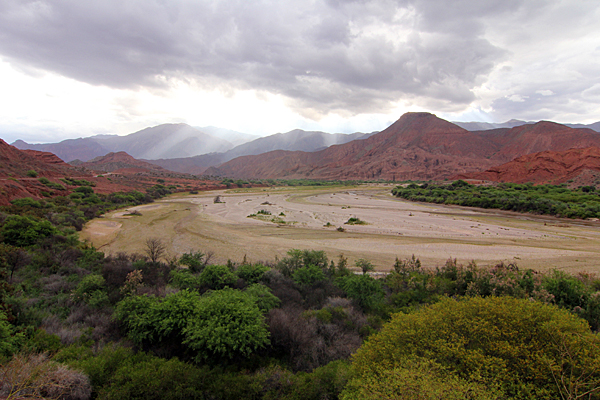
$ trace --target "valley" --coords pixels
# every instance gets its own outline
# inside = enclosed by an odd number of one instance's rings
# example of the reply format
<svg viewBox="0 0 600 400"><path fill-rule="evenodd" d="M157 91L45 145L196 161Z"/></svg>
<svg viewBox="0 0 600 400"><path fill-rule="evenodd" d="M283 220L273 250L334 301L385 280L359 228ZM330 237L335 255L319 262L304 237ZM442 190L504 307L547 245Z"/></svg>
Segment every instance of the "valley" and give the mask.
<svg viewBox="0 0 600 400"><path fill-rule="evenodd" d="M574 273L579 271L600 272L600 251L597 247L600 228L599 222L563 219L543 216L409 202L393 198L390 193L391 185L367 185L356 187L300 188L276 187L204 192L196 195L180 194L170 196L154 203L112 212L89 222L81 233L80 238L88 241L106 254L144 252L146 238L159 237L166 243L170 258L191 250L213 253L213 262L224 263L229 259L238 263L245 257L252 262L273 260L275 256L282 258L291 248L324 250L330 259L336 259L341 254L347 256L352 266L357 258L369 259L379 271L389 271L396 257L403 259L416 255L428 267L442 266L448 258L455 258L464 265L474 259L480 266L493 265L501 261L542 271L558 268ZM346 224L352 217L366 224ZM142 215L125 215L136 209ZM218 195L223 203L213 202Z"/></svg>

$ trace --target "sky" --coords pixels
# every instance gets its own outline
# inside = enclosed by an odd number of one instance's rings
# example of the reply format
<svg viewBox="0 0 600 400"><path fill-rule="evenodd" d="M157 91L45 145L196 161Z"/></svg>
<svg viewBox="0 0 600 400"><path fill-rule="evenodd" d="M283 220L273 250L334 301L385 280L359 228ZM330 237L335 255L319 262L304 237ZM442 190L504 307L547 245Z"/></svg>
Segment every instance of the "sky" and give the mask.
<svg viewBox="0 0 600 400"><path fill-rule="evenodd" d="M195 126L214 126L264 136L297 128L330 132L369 132L386 128L407 111L427 111L447 120L501 122L513 119L589 123L600 121L600 1L592 0L117 0L1 0L0 5L0 137L10 143L18 138L31 142L51 142L100 134L127 134L157 124L182 122Z"/></svg>

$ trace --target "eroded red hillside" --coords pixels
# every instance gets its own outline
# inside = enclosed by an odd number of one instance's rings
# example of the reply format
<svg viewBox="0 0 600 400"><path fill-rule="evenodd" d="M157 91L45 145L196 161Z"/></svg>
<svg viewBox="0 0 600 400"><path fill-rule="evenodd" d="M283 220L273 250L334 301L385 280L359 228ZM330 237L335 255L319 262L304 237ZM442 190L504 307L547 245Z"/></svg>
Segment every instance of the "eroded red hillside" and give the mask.
<svg viewBox="0 0 600 400"><path fill-rule="evenodd" d="M578 179L583 184L595 184L595 181L588 182L592 179L596 179L600 170L600 147L589 147L581 149L571 149L563 152L545 151L519 157L510 162L489 169L483 172L461 175L456 178L476 179L499 182L506 182L523 183L530 182L539 184L544 183L558 184Z"/></svg>

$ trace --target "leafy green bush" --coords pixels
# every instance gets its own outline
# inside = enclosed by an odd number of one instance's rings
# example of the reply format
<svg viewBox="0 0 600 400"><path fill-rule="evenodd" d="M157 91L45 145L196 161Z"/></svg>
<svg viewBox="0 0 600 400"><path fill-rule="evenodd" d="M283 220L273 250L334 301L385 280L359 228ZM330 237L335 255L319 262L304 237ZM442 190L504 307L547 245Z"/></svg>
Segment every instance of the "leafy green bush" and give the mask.
<svg viewBox="0 0 600 400"><path fill-rule="evenodd" d="M230 289L225 289L205 293L194 309L193 318L189 319L188 323L183 332L185 337L184 343L197 353L197 361L207 360L215 357L232 358L239 355L248 356L253 352L269 344L269 334L262 314L255 299L249 294L238 290Z"/></svg>
<svg viewBox="0 0 600 400"><path fill-rule="evenodd" d="M265 266L261 264L250 264L246 263L241 265L235 271L236 275L245 281L250 284L254 283L258 283L261 279L265 272L269 271L270 268Z"/></svg>
<svg viewBox="0 0 600 400"><path fill-rule="evenodd" d="M92 307L101 307L108 304L108 295L106 291L105 279L100 275L92 274L86 276L82 279L73 293L74 299L84 302Z"/></svg>
<svg viewBox="0 0 600 400"><path fill-rule="evenodd" d="M4 224L0 230L0 232L4 238L4 242L15 246L24 247L30 246L35 244L41 239L57 234L58 230L47 220L40 220L34 217L30 217L17 215L9 215Z"/></svg>
<svg viewBox="0 0 600 400"><path fill-rule="evenodd" d="M190 270L184 269L175 269L170 272L170 284L174 287L178 289L185 290L183 289L195 290L201 287L202 283L198 275L193 274Z"/></svg>
<svg viewBox="0 0 600 400"><path fill-rule="evenodd" d="M324 251L306 250L292 249L287 252L288 256L279 261L276 268L281 271L283 275L290 277L297 269L311 265L324 269L328 267L328 260Z"/></svg>
<svg viewBox="0 0 600 400"><path fill-rule="evenodd" d="M363 221L356 217L352 217L348 219L344 224L353 225L363 225L368 224L364 221Z"/></svg>
<svg viewBox="0 0 600 400"><path fill-rule="evenodd" d="M350 276L339 278L338 285L345 291L349 298L353 299L364 311L373 311L379 307L382 303L384 298L384 291L382 287L381 282L368 275L350 275Z"/></svg>
<svg viewBox="0 0 600 400"><path fill-rule="evenodd" d="M30 197L26 197L22 198L16 199L10 201L14 206L21 207L25 207L40 208L43 206L42 205L39 201L35 200Z"/></svg>
<svg viewBox="0 0 600 400"><path fill-rule="evenodd" d="M322 281L326 279L326 276L323 271L322 268L315 265L308 265L297 269L293 272L292 279L297 283L303 285L311 285L319 281Z"/></svg>
<svg viewBox="0 0 600 400"><path fill-rule="evenodd" d="M557 305L571 309L575 307L585 306L586 299L589 294L587 289L582 282L575 277L569 275L562 271L557 270L553 270L550 274L545 276L543 281L545 289L554 297L553 302Z"/></svg>
<svg viewBox="0 0 600 400"><path fill-rule="evenodd" d="M440 399L449 400L495 400L500 398L498 391L476 382L470 382L452 374L446 373L442 367L431 360L415 358L416 359L405 358L400 360L394 368L381 371L376 374L367 374L358 379L353 380L344 388L340 399L345 400L373 400L386 399L409 400L417 399L422 400L436 400Z"/></svg>
<svg viewBox="0 0 600 400"><path fill-rule="evenodd" d="M273 295L270 289L266 286L261 284L256 283L249 286L245 289L245 292L253 297L260 310L265 313L272 309L279 307L281 303L280 299Z"/></svg>
<svg viewBox="0 0 600 400"><path fill-rule="evenodd" d="M225 287L233 287L237 281L237 277L230 269L225 266L221 265L207 265L199 276L199 283L204 286L210 289L221 289Z"/></svg>
<svg viewBox="0 0 600 400"><path fill-rule="evenodd" d="M116 319L122 323L129 338L139 345L146 343L155 344L168 339L180 340L181 335L184 328L194 313L201 296L195 292L183 290L176 293L168 295L163 299L147 295L127 297L117 304L114 315Z"/></svg>
<svg viewBox="0 0 600 400"><path fill-rule="evenodd" d="M425 372L428 377L426 381L447 380L446 373L458 384L482 384L489 389L504 392L503 398L530 398L541 399L574 398L590 390L598 391L600 376L600 339L590 331L585 321L555 307L528 300L508 297L469 298L462 301L448 299L410 314L396 314L380 333L370 337L355 356L353 367L357 375L344 398L371 398L357 396L363 386L385 393L389 383L398 384L403 391L413 379L397 379L407 374L407 363L419 362L423 358L438 365L443 374Z"/></svg>
<svg viewBox="0 0 600 400"><path fill-rule="evenodd" d="M191 251L183 254L178 260L179 264L184 265L188 267L190 271L195 272L200 272L203 267L204 267L205 263L205 254L199 251L193 252L195 251Z"/></svg>
<svg viewBox="0 0 600 400"><path fill-rule="evenodd" d="M3 357L9 356L17 351L24 340L24 336L16 332L13 326L9 323L8 323L6 314L0 309L0 359Z"/></svg>

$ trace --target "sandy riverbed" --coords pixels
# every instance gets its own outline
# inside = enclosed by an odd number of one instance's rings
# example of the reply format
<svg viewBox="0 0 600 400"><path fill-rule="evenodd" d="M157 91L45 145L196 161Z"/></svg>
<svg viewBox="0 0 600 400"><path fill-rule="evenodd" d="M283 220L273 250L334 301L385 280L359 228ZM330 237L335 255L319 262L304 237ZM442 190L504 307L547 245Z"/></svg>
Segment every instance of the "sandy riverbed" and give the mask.
<svg viewBox="0 0 600 400"><path fill-rule="evenodd" d="M368 258L382 270L390 269L395 258L405 258L416 255L428 266L442 265L448 258L457 258L462 264L473 260L483 265L503 261L538 269L562 268L574 271L600 272L600 225L547 217L521 216L509 213L477 211L472 209L406 202L393 198L388 189L364 188L334 190L330 189L283 189L230 192L215 192L168 198L156 203L114 212L89 223L82 233L82 239L86 239L109 255L120 251L143 253L145 238L162 237L174 256L193 249L214 253L214 259L223 262L229 259L240 261L245 255L251 260L273 260L275 256L282 257L291 248L325 250L331 259L343 254L352 261L358 258ZM348 218L360 218L366 225L347 225ZM142 212L141 216L125 216L134 209ZM270 215L257 214L257 218L247 218L261 210L268 211ZM224 203L213 203L215 195L220 195ZM337 227L343 227L346 231L338 233Z"/></svg>

